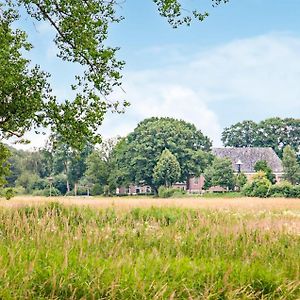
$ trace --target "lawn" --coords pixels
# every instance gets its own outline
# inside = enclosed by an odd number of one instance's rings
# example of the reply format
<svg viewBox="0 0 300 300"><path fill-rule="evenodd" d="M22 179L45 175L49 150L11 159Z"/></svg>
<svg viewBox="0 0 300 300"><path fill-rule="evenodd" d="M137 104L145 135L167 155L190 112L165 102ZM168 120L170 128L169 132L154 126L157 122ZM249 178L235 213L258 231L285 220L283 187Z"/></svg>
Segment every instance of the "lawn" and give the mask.
<svg viewBox="0 0 300 300"><path fill-rule="evenodd" d="M98 199L72 198L68 200L64 198L53 199L37 198L17 198L9 201L1 200L0 217L0 299L300 299L300 201L295 199L255 199L168 199L126 198Z"/></svg>

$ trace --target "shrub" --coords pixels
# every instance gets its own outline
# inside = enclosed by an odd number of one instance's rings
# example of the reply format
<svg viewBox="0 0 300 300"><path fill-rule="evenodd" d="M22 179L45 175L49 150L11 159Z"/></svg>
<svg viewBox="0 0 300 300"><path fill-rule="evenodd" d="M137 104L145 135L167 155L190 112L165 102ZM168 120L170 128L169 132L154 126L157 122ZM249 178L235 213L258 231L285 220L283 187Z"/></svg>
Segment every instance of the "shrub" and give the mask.
<svg viewBox="0 0 300 300"><path fill-rule="evenodd" d="M178 194L179 190L178 189L172 188L168 188L164 186L160 186L162 187L159 187L158 192L158 196L161 198L169 198L173 196L177 191ZM180 195L182 195L181 193Z"/></svg>
<svg viewBox="0 0 300 300"><path fill-rule="evenodd" d="M253 180L251 183L245 185L242 191L244 195L249 196L260 197L264 198L270 196L270 191L272 184L266 177L265 173L263 172L259 172L254 175Z"/></svg>
<svg viewBox="0 0 300 300"><path fill-rule="evenodd" d="M14 191L16 195L25 195L26 193L26 192L25 188L21 186L18 186L14 188Z"/></svg>
<svg viewBox="0 0 300 300"><path fill-rule="evenodd" d="M285 197L284 194L276 192L277 193L271 193L273 192L270 193L271 197L276 198L280 198Z"/></svg>
<svg viewBox="0 0 300 300"><path fill-rule="evenodd" d="M51 196L60 196L61 194L59 190L54 187L52 187L51 190ZM46 188L48 189L45 189L41 191L43 196L48 196L46 197L50 196L50 188Z"/></svg>
<svg viewBox="0 0 300 300"><path fill-rule="evenodd" d="M175 190L172 196L174 197L178 197L176 198L181 197L182 197L186 195L186 191L181 189L175 189Z"/></svg>
<svg viewBox="0 0 300 300"><path fill-rule="evenodd" d="M45 196L45 190L33 190L31 194L34 196ZM46 195L46 196L50 196L48 195L50 194Z"/></svg>
<svg viewBox="0 0 300 300"><path fill-rule="evenodd" d="M250 183L246 183L242 189L242 194L248 197L252 196L253 188L252 189L252 184Z"/></svg>
<svg viewBox="0 0 300 300"><path fill-rule="evenodd" d="M75 196L74 190L72 190L68 192L64 195L67 196Z"/></svg>
<svg viewBox="0 0 300 300"><path fill-rule="evenodd" d="M270 193L273 197L276 193L276 195L281 195L288 198L291 193L292 188L293 188L292 184L287 181L283 181L279 183L271 186L270 191Z"/></svg>
<svg viewBox="0 0 300 300"><path fill-rule="evenodd" d="M4 197L7 199L5 200L10 200L11 198L15 196L15 194L14 189L10 188L5 188L0 191L0 196Z"/></svg>
<svg viewBox="0 0 300 300"><path fill-rule="evenodd" d="M288 197L296 198L300 198L300 185L297 185L293 186Z"/></svg>
<svg viewBox="0 0 300 300"><path fill-rule="evenodd" d="M91 190L91 193L93 196L98 195L102 195L104 190L102 185L98 184L100 183L95 183L97 184L94 184Z"/></svg>

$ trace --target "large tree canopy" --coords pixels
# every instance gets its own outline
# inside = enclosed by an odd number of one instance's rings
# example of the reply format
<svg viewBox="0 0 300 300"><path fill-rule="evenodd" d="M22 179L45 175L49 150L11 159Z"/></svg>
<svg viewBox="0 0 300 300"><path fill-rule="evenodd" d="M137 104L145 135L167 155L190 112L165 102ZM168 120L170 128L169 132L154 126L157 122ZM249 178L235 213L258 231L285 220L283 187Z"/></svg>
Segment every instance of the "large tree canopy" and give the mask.
<svg viewBox="0 0 300 300"><path fill-rule="evenodd" d="M151 118L145 120L138 124L137 128L124 139L122 139L116 147L114 155L116 172L112 172L117 179L117 184L121 184L138 183L142 181L155 188L158 188L153 177L153 171L164 149L168 149L176 158L180 165L181 173L179 180L185 181L190 174L201 174L212 156L207 153L211 148L211 142L208 137L204 136L202 132L196 129L194 125L181 120L177 120L172 118Z"/></svg>
<svg viewBox="0 0 300 300"><path fill-rule="evenodd" d="M224 146L237 147L272 147L278 155L282 157L284 146L290 145L298 154L300 150L300 119L287 118L283 119L279 118L270 118L258 123L251 121L243 121L224 129L222 135L222 139Z"/></svg>
<svg viewBox="0 0 300 300"><path fill-rule="evenodd" d="M0 6L0 139L14 135L21 136L31 128L50 127L52 131L57 132L67 143L77 147L83 146L81 142L87 138L93 142L100 142L100 136L96 133L107 110L112 109L120 112L129 104L121 99L110 99L111 92L117 87L121 85L121 72L124 62L116 58L117 47L109 47L107 41L110 25L121 21L122 17L117 15L116 8L120 4L118 0L80 0L76 1L70 0L3 0ZM56 99L47 83L48 74L40 71L38 67L29 68L29 61L22 57L24 50L30 50L31 46L26 40L26 34L20 30L12 30L12 25L24 11L35 20L48 22L56 32L54 42L59 49L58 57L65 61L80 64L84 73L76 75L72 88L75 92L74 99ZM207 14L196 7L189 12L179 0L152 0L156 5L161 16L165 17L174 28L181 24L190 24L193 18L203 20ZM217 5L228 0L212 0L212 5Z"/></svg>

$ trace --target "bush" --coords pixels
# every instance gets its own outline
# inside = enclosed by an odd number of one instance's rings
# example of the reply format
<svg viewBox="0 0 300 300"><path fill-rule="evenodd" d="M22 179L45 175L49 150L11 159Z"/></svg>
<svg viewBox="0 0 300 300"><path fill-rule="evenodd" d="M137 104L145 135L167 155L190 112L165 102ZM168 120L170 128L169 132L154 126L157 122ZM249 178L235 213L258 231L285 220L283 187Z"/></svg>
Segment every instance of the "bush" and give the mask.
<svg viewBox="0 0 300 300"><path fill-rule="evenodd" d="M300 186L298 185L293 186L290 182L286 181L282 181L282 182L272 186L270 190L270 193L272 197L279 197L296 198L300 198Z"/></svg>
<svg viewBox="0 0 300 300"><path fill-rule="evenodd" d="M93 196L98 195L102 195L104 191L103 186L98 183L94 184L91 190L91 193Z"/></svg>
<svg viewBox="0 0 300 300"><path fill-rule="evenodd" d="M281 193L271 193L271 197L274 198L281 198L286 197Z"/></svg>
<svg viewBox="0 0 300 300"><path fill-rule="evenodd" d="M48 189L41 190L36 192L41 192L41 195L39 196L46 196L46 197L50 196L50 188L46 188ZM51 196L60 196L61 194L59 190L54 187L52 187L51 190Z"/></svg>
<svg viewBox="0 0 300 300"><path fill-rule="evenodd" d="M174 194L173 192L173 197L178 197L176 198L181 197L182 197L186 195L186 191L181 189L175 189Z"/></svg>
<svg viewBox="0 0 300 300"><path fill-rule="evenodd" d="M72 191L66 192L65 196L75 196L74 190L70 190Z"/></svg>
<svg viewBox="0 0 300 300"><path fill-rule="evenodd" d="M77 189L76 196L83 196L87 195L87 189L83 187L78 187ZM75 191L74 189L70 191L65 194L67 196L75 196Z"/></svg>
<svg viewBox="0 0 300 300"><path fill-rule="evenodd" d="M290 191L290 192L287 197L294 198L300 198L300 185L295 185L294 187L293 185Z"/></svg>
<svg viewBox="0 0 300 300"><path fill-rule="evenodd" d="M248 196L246 197L251 197L252 195L253 190L252 185L251 183L246 183L242 189L242 191L241 191L243 195Z"/></svg>
<svg viewBox="0 0 300 300"><path fill-rule="evenodd" d="M279 183L271 186L270 191L271 196L280 195L284 197L289 197L293 188L292 184L287 181L283 181Z"/></svg>
<svg viewBox="0 0 300 300"><path fill-rule="evenodd" d="M33 190L31 194L34 196L45 196L45 191L46 190ZM49 192L48 194L46 196L49 196Z"/></svg>
<svg viewBox="0 0 300 300"><path fill-rule="evenodd" d="M15 196L15 194L14 189L10 188L5 188L0 191L0 195L1 197L5 197L7 199L5 200L10 200L11 198Z"/></svg>
<svg viewBox="0 0 300 300"><path fill-rule="evenodd" d="M14 191L16 195L25 195L26 193L26 192L25 188L21 186L18 186L14 188Z"/></svg>
<svg viewBox="0 0 300 300"><path fill-rule="evenodd" d="M242 191L243 194L247 196L259 197L263 198L271 196L270 195L270 191L272 184L266 177L265 173L263 172L259 172L254 175L253 180L251 183L245 185Z"/></svg>
<svg viewBox="0 0 300 300"><path fill-rule="evenodd" d="M169 188L162 186L160 188L159 186L158 192L158 196L161 198L169 198L173 196L174 196L175 193L177 193L177 196L179 192L182 197L182 194L179 189L171 188Z"/></svg>

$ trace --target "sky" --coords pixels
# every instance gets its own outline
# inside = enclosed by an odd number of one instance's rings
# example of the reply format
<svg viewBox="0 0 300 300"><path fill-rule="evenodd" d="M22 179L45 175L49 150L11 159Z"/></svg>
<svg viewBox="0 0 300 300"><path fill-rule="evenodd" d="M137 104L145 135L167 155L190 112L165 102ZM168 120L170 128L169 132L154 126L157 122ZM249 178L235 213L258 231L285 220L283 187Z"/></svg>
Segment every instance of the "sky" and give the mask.
<svg viewBox="0 0 300 300"><path fill-rule="evenodd" d="M221 146L221 133L224 128L243 120L259 121L271 117L287 117L300 118L300 0L232 0L213 9L210 0L184 0L184 4L187 9L198 7L209 12L209 17L203 22L195 22L189 27L172 28L164 18L160 17L152 0L126 0L121 3L117 11L126 18L120 23L113 25L110 32L109 45L121 47L117 57L127 62L123 74L123 90L116 91L116 95L127 99L132 104L123 114L107 113L103 125L99 130L105 138L125 135L132 131L142 119L154 116L179 118L195 124L197 128L212 139L214 146ZM51 82L54 91L60 100L71 96L70 85L79 67L61 62L56 56L56 48L52 41L54 34L48 23L37 23L26 17L22 17L19 24L26 30L34 47L30 55L32 62L40 65L42 69L52 73ZM41 147L45 141L45 137L35 135L31 132L28 136L33 142L26 146L17 146L24 148Z"/></svg>

